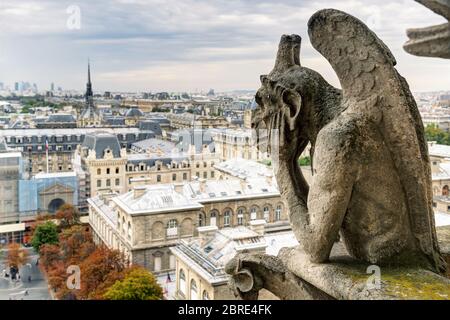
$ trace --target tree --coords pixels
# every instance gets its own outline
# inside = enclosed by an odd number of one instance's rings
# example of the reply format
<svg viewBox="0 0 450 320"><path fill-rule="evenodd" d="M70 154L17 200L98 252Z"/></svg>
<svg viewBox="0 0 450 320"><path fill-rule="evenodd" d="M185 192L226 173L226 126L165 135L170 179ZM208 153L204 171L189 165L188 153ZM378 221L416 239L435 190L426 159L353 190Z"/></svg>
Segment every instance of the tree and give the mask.
<svg viewBox="0 0 450 320"><path fill-rule="evenodd" d="M61 260L61 252L60 248L56 245L52 244L42 244L39 250L40 259L39 260L43 267L47 270L57 262Z"/></svg>
<svg viewBox="0 0 450 320"><path fill-rule="evenodd" d="M59 247L61 251L63 258L68 264L76 264L82 261L88 257L95 249L94 244L92 240L92 236L88 228L84 227L80 225L75 225L67 229L63 229L59 236Z"/></svg>
<svg viewBox="0 0 450 320"><path fill-rule="evenodd" d="M300 166L307 166L311 165L311 158L308 156L304 157L299 158L298 162Z"/></svg>
<svg viewBox="0 0 450 320"><path fill-rule="evenodd" d="M126 275L123 280L118 281L108 289L104 295L104 298L108 300L159 300L163 298L163 291L153 275L145 269L141 267L133 267Z"/></svg>
<svg viewBox="0 0 450 320"><path fill-rule="evenodd" d="M100 246L88 257L80 263L81 281L81 289L77 292L77 296L81 299L97 299L102 296L106 288L104 284L109 281L111 276L116 275L116 273L120 273L126 268L128 264L122 253L116 250L111 250L104 246Z"/></svg>
<svg viewBox="0 0 450 320"><path fill-rule="evenodd" d="M7 259L7 263L10 267L14 267L18 268L28 262L28 252L17 243L12 243L8 245Z"/></svg>
<svg viewBox="0 0 450 320"><path fill-rule="evenodd" d="M31 242L33 247L36 251L39 251L40 247L44 244L57 244L58 242L58 234L57 227L52 221L48 221L46 222L38 225L35 230L33 234L33 237Z"/></svg>
<svg viewBox="0 0 450 320"><path fill-rule="evenodd" d="M438 127L437 125L433 124L429 124L425 129L425 134L427 141L434 141L439 144L449 145L450 143L450 138L449 134Z"/></svg>
<svg viewBox="0 0 450 320"><path fill-rule="evenodd" d="M56 218L60 220L60 222L59 227L62 229L70 227L74 225L76 225L80 224L80 216L78 211L73 205L69 204L63 204L58 210L56 214Z"/></svg>

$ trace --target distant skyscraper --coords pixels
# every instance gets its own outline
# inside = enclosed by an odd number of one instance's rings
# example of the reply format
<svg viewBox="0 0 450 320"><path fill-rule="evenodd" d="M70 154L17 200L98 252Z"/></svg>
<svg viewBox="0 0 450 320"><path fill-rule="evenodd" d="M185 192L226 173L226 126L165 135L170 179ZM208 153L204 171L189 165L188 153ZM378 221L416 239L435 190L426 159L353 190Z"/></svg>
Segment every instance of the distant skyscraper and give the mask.
<svg viewBox="0 0 450 320"><path fill-rule="evenodd" d="M54 91L54 87L55 87L54 83L52 81L50 90L53 92Z"/></svg>
<svg viewBox="0 0 450 320"><path fill-rule="evenodd" d="M15 82L14 85L14 89L15 91L19 91L19 82Z"/></svg>
<svg viewBox="0 0 450 320"><path fill-rule="evenodd" d="M1 81L0 83L0 90L3 90L4 89L4 85Z"/></svg>

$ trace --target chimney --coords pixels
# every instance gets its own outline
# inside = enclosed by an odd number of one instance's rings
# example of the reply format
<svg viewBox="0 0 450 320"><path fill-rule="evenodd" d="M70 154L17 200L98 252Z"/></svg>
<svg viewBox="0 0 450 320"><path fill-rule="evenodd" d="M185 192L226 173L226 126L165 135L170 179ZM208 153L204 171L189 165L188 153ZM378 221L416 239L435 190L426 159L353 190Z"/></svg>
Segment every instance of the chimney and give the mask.
<svg viewBox="0 0 450 320"><path fill-rule="evenodd" d="M140 197L145 194L146 190L147 190L145 186L135 186L133 189L133 198L135 199Z"/></svg>
<svg viewBox="0 0 450 320"><path fill-rule="evenodd" d="M199 179L199 190L201 193L205 193L206 191L206 180L204 179Z"/></svg>
<svg viewBox="0 0 450 320"><path fill-rule="evenodd" d="M200 246L202 246L208 242L209 240L213 238L215 234L218 230L218 227L216 226L202 226L204 227L199 227L197 228L199 239L200 237Z"/></svg>
<svg viewBox="0 0 450 320"><path fill-rule="evenodd" d="M262 236L264 236L265 232L265 228L266 222L264 219L257 219L259 220L254 220L250 221L249 225L249 229L253 231Z"/></svg>

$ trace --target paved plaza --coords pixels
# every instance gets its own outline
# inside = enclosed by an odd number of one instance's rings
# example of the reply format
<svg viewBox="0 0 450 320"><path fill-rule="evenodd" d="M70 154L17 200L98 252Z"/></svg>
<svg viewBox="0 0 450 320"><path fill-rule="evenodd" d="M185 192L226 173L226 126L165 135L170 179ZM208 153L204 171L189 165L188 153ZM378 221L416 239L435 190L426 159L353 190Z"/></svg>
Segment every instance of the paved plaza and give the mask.
<svg viewBox="0 0 450 320"><path fill-rule="evenodd" d="M48 290L47 283L35 262L37 261L38 255L34 253L33 249L28 249L29 251L30 258L28 264L20 268L19 272L21 280L13 281L8 277L4 277L3 270L6 270L9 274L9 268L6 267L5 262L7 252L3 251L0 255L0 300L47 300L51 299ZM29 281L29 276L31 276L31 281Z"/></svg>

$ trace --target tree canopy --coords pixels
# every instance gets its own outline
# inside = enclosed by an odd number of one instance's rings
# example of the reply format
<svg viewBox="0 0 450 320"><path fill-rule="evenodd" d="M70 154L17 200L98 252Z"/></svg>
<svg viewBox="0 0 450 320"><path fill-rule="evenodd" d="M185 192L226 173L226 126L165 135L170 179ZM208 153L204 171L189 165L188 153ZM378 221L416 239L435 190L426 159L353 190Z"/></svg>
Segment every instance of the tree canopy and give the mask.
<svg viewBox="0 0 450 320"><path fill-rule="evenodd" d="M10 266L19 267L27 263L28 261L28 252L17 243L12 243L8 245L7 258L7 264Z"/></svg>
<svg viewBox="0 0 450 320"><path fill-rule="evenodd" d="M450 134L447 132L439 128L436 124L430 124L426 126L425 130L425 134L427 141L434 141L439 144L448 145L450 145Z"/></svg>
<svg viewBox="0 0 450 320"><path fill-rule="evenodd" d="M161 287L157 282L154 276L147 270L141 267L132 267L125 276L123 280L116 281L114 285L109 288L104 295L104 298L108 300L159 300L163 298L163 291Z"/></svg>
<svg viewBox="0 0 450 320"><path fill-rule="evenodd" d="M33 247L38 252L40 248L43 244L58 244L58 232L56 224L51 221L46 221L46 222L38 225L34 231L33 236L31 243Z"/></svg>

